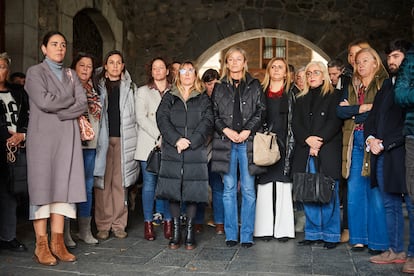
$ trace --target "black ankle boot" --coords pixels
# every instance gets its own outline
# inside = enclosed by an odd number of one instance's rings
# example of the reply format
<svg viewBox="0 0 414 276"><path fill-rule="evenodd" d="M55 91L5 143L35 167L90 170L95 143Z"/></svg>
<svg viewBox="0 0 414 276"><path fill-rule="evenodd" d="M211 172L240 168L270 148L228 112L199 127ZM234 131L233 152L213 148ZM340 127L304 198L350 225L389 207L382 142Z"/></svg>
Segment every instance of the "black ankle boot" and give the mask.
<svg viewBox="0 0 414 276"><path fill-rule="evenodd" d="M194 228L193 219L191 218L187 218L186 233L185 243L185 247L187 250L191 250L195 248L196 246L195 241Z"/></svg>
<svg viewBox="0 0 414 276"><path fill-rule="evenodd" d="M172 228L173 226L172 234L172 238L169 243L169 248L172 249L177 249L180 247L181 239L181 225L180 218L178 217L174 217L173 219L173 223Z"/></svg>

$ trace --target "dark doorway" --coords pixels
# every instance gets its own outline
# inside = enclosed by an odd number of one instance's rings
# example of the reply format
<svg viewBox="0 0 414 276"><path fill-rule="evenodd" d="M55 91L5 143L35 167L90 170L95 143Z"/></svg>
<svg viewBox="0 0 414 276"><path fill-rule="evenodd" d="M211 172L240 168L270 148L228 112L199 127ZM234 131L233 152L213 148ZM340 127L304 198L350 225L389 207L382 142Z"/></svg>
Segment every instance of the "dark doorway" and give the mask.
<svg viewBox="0 0 414 276"><path fill-rule="evenodd" d="M73 56L76 56L78 52L86 52L92 54L96 57L96 65L101 67L103 56L103 41L98 29L95 24L91 19L88 14L89 10L85 9L77 13L73 19Z"/></svg>

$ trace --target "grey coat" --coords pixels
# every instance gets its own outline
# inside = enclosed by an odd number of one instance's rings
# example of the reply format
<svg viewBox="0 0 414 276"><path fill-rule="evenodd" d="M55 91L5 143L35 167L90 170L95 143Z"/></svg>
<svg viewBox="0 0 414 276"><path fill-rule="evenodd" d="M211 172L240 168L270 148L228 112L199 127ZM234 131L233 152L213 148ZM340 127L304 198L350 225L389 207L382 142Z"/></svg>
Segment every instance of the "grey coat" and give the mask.
<svg viewBox="0 0 414 276"><path fill-rule="evenodd" d="M75 71L71 71L73 79L71 80L67 72L71 69L64 69L62 81L58 80L45 61L43 63L30 67L27 72L25 87L29 97L30 117L27 134L28 185L31 205L43 205L55 202L62 202L73 203L86 201L84 169L81 142L77 119L87 108L87 100L82 86L76 75Z"/></svg>
<svg viewBox="0 0 414 276"><path fill-rule="evenodd" d="M121 78L120 91L120 117L121 123L120 127L121 139L121 156L122 184L124 188L126 188L136 183L139 172L138 162L134 158L137 141L137 128L135 110L135 105L134 94L137 89L135 84L131 80L129 73L125 71ZM94 186L98 188L104 189L104 177L106 165L106 157L109 144L109 134L108 115L107 110L108 106L107 97L107 93L105 85L105 79L100 79L98 82L97 88L100 93L102 108L99 136L96 151L95 166L94 171L95 181Z"/></svg>

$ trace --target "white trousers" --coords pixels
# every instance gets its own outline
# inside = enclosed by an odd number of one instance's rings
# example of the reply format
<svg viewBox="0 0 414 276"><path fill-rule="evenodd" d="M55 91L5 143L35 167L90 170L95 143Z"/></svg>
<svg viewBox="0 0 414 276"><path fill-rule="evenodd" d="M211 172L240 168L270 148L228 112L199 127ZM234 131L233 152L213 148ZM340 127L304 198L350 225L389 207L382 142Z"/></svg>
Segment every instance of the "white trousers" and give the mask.
<svg viewBox="0 0 414 276"><path fill-rule="evenodd" d="M254 233L252 234L256 237L266 237L273 236L277 238L287 237L291 238L295 238L294 217L292 195L292 183L275 182L264 184L259 184L257 190L256 211ZM276 196L274 201L274 187L276 190Z"/></svg>

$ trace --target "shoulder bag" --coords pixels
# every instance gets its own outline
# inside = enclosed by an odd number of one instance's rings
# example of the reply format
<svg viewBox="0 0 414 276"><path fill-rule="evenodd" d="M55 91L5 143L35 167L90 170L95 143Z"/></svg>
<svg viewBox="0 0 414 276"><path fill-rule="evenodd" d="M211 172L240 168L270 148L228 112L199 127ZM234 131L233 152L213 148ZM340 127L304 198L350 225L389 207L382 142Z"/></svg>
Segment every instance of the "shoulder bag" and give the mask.
<svg viewBox="0 0 414 276"><path fill-rule="evenodd" d="M160 173L159 172L160 167L161 163L161 150L159 142L161 138L161 136L160 136L156 139L158 140L154 143L156 144L149 154L147 160L147 165L146 170L149 172L156 174Z"/></svg>
<svg viewBox="0 0 414 276"><path fill-rule="evenodd" d="M277 141L277 136L275 133L268 131L263 132L265 133L257 132L256 133L253 140L253 163L258 166L269 166L274 164L281 159L279 148Z"/></svg>

